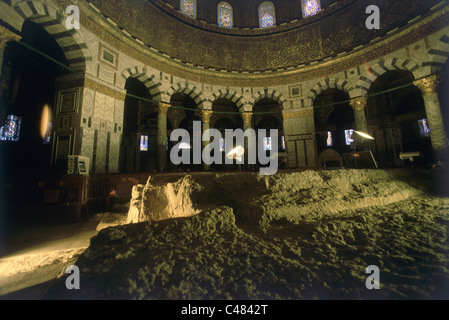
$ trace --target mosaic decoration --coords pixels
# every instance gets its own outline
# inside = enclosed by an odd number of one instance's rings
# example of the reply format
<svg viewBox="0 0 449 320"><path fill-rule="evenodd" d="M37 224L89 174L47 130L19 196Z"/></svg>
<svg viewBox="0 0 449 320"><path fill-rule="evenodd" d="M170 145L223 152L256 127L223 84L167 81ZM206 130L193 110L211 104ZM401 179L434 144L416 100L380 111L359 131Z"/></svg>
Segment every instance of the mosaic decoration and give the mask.
<svg viewBox="0 0 449 320"><path fill-rule="evenodd" d="M229 28L231 29L233 24L233 17L232 6L225 2L220 2L217 7L218 9L218 24L220 27Z"/></svg>
<svg viewBox="0 0 449 320"><path fill-rule="evenodd" d="M274 26L275 24L275 9L273 3L269 2L263 2L259 7L259 19L260 27L261 29Z"/></svg>
<svg viewBox="0 0 449 320"><path fill-rule="evenodd" d="M196 0L181 0L181 9L184 14L190 17L195 18L196 18Z"/></svg>
<svg viewBox="0 0 449 320"><path fill-rule="evenodd" d="M320 0L302 0L302 5L303 17L306 17L314 15L319 11L321 10L321 7Z"/></svg>

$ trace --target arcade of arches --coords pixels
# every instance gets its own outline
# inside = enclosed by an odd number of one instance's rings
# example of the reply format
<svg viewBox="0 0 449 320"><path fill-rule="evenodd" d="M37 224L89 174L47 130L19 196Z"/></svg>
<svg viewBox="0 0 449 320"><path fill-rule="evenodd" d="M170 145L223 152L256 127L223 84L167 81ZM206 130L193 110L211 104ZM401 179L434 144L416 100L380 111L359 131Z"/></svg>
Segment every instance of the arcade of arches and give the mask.
<svg viewBox="0 0 449 320"><path fill-rule="evenodd" d="M328 30L326 26L348 19L353 22L353 13L363 7L366 1L337 0L334 6L325 2L316 16L299 19L263 30L247 28L220 29L208 22L199 23L194 17L178 17L176 11L163 7L163 1L141 1L136 6L124 1L79 1L81 29L67 30L64 24L66 2L61 0L37 1L4 1L0 2L1 122L2 126L0 148L8 174L66 172L70 155L88 158L90 174L139 173L182 171L239 170L236 165L172 165L169 153L177 143L169 140L171 132L180 127L192 133L193 121L201 121L203 131L212 127L223 133L227 129L279 129L278 153L281 169L316 168L327 166L347 166L345 156L354 152L354 130L370 134L375 140L357 145L358 150L370 150L379 167L410 166L398 156L404 152L421 152L422 156L415 159L415 165L430 166L448 161L448 94L443 88L448 85L449 28L447 23L449 7L447 3L412 1L406 14L393 12L394 7L386 3L383 32L360 30L352 24L348 30L361 37L345 38L346 46L335 44L344 30ZM124 12L134 12L136 21L147 11L155 20L152 25L133 23L113 10L113 2ZM196 54L185 44L191 33L197 35ZM293 38L303 54L297 56L288 54ZM215 40L229 43L224 50L226 56L215 50ZM223 69L217 58L227 65L235 61L235 69ZM412 16L418 17L402 27L394 27ZM158 38L168 26L175 32ZM314 46L317 39L323 43L321 50ZM203 58L204 65L197 64L199 55ZM235 6L234 13L237 17L242 15ZM206 17L210 8L200 11ZM288 12L279 7L280 15ZM44 114L49 115L42 125ZM255 8L262 1L254 1Z"/></svg>

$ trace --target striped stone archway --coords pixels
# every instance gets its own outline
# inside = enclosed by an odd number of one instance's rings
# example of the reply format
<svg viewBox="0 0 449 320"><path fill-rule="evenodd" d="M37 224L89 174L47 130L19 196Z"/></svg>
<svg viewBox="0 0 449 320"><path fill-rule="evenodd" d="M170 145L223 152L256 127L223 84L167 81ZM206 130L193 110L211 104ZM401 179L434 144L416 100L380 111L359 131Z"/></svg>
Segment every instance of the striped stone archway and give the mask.
<svg viewBox="0 0 449 320"><path fill-rule="evenodd" d="M409 71L413 74L418 68L419 70L419 65L414 61L410 59L390 58L379 62L373 66L367 69L368 77L363 76L359 78L355 88L360 89L362 96L365 96L368 92L373 82L380 76L384 74L389 71L401 70L405 71Z"/></svg>
<svg viewBox="0 0 449 320"><path fill-rule="evenodd" d="M204 95L197 87L190 83L186 82L182 83L178 83L174 85L166 92L165 97L169 99L176 93L183 93L189 96L194 100L197 105L198 109L203 109L203 103L207 101L207 100Z"/></svg>
<svg viewBox="0 0 449 320"><path fill-rule="evenodd" d="M92 62L92 57L86 44L82 38L80 31L75 29L71 30L67 30L64 23L66 17L59 10L59 9L46 3L38 1L21 1L14 4L13 9L23 18L22 25L25 20L28 20L38 24L44 28L56 41L62 49L66 56L69 67L76 72L86 72L86 64Z"/></svg>
<svg viewBox="0 0 449 320"><path fill-rule="evenodd" d="M123 71L121 75L125 80L125 81L129 78L135 78L142 82L149 92L153 100L153 101L157 102L162 101L162 93L160 89L161 83L156 83L154 75L149 73L146 68L137 66L133 66L128 68Z"/></svg>
<svg viewBox="0 0 449 320"><path fill-rule="evenodd" d="M334 88L334 89L338 89L348 94L349 96L349 92L352 89L347 81L341 79L331 78L326 78L317 83L310 91L306 99L306 107L313 107L313 104L315 100L318 95L326 90Z"/></svg>
<svg viewBox="0 0 449 320"><path fill-rule="evenodd" d="M244 103L243 96L239 94L234 90L230 89L219 89L210 96L212 97L208 100L212 103L217 100L221 98L225 98L230 100L231 101L236 104L237 108L241 109L244 105Z"/></svg>
<svg viewBox="0 0 449 320"><path fill-rule="evenodd" d="M253 108L256 103L262 99L267 98L269 98L279 103L279 104L282 110L284 108L284 104L287 100L281 93L275 90L267 88L257 92L248 102Z"/></svg>

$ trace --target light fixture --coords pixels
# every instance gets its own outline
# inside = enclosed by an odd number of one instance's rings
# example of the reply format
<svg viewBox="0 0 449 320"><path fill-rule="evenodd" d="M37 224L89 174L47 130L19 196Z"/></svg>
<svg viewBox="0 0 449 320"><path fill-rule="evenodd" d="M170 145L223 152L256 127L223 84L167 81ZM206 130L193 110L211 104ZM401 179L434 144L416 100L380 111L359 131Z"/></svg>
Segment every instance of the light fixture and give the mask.
<svg viewBox="0 0 449 320"><path fill-rule="evenodd" d="M225 156L230 159L234 157L235 156L237 158L241 157L244 153L244 149L242 146L238 146L232 150Z"/></svg>
<svg viewBox="0 0 449 320"><path fill-rule="evenodd" d="M362 137L366 139L373 140L375 140L375 138L366 133L358 131L355 131L355 133L356 133Z"/></svg>
<svg viewBox="0 0 449 320"><path fill-rule="evenodd" d="M40 131L42 139L43 138L45 138L48 130L49 124L51 121L51 111L49 106L47 105L46 104L43 108L42 112L41 121Z"/></svg>

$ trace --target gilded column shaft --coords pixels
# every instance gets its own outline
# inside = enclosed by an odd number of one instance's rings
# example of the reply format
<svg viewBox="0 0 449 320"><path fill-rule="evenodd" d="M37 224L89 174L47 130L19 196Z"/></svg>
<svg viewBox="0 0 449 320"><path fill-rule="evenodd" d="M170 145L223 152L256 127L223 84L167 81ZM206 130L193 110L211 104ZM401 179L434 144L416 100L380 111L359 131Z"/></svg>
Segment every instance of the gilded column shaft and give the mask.
<svg viewBox="0 0 449 320"><path fill-rule="evenodd" d="M212 115L213 112L209 110L202 110L201 116L202 122L202 133L205 140L202 141L202 149L206 148L210 143L210 135L205 134L207 133L210 128L210 119ZM203 163L203 169L204 171L208 171L210 170L210 166L205 163ZM206 152L203 156L208 158L204 160L209 160L210 155Z"/></svg>
<svg viewBox="0 0 449 320"><path fill-rule="evenodd" d="M161 171L165 170L167 166L166 140L167 136L167 113L170 107L170 104L159 102L158 106L157 137L157 150L158 154L157 159L157 169Z"/></svg>
<svg viewBox="0 0 449 320"><path fill-rule="evenodd" d="M366 115L365 111L367 103L367 101L365 97L358 97L358 98L351 99L350 104L354 111L354 115L355 119L356 127L357 130L363 132L368 133L368 129Z"/></svg>
<svg viewBox="0 0 449 320"><path fill-rule="evenodd" d="M243 130L244 132L247 130L252 128L251 124L253 113L249 112L244 112L242 113L243 123ZM245 167L248 168L250 167L249 162L248 153L250 149L249 147L248 138L245 138L244 140L245 158Z"/></svg>
<svg viewBox="0 0 449 320"><path fill-rule="evenodd" d="M432 145L437 157L437 160L443 160L443 158L448 156L448 142L445 130L445 126L443 120L438 94L439 78L435 75L434 75L415 81L414 84L419 88L422 93L429 127Z"/></svg>

